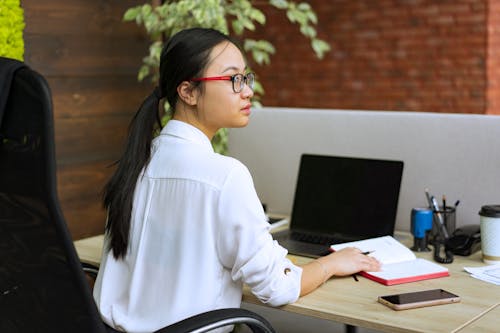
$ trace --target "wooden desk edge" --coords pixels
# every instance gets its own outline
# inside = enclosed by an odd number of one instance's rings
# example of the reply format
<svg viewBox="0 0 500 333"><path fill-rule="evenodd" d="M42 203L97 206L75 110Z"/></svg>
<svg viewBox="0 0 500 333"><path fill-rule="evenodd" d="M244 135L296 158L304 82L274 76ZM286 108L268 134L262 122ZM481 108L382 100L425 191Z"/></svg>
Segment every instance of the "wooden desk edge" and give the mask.
<svg viewBox="0 0 500 333"><path fill-rule="evenodd" d="M476 323L485 318L489 313L493 313L493 311L498 310L500 310L500 303L498 303L493 305L489 308L484 311L465 323L465 324L452 331L452 333L457 333L464 330L465 329L470 328ZM494 317L498 318L498 315ZM474 328L473 331L475 331Z"/></svg>
<svg viewBox="0 0 500 333"><path fill-rule="evenodd" d="M370 320L366 320L361 317L348 316L341 313L331 312L327 314L313 308L304 306L299 302L290 305L286 305L277 309L279 309L290 312L328 320L340 322L356 326L361 326L372 329L395 332L422 332L415 330L410 330L408 327L403 330L402 328L385 322ZM102 247L104 236L100 235L89 238L75 241L75 247L82 262L86 262L94 265L99 266L102 252ZM456 332L476 321L481 318L499 304L495 304L482 311L466 322L450 332ZM265 306L252 295L246 286L242 301L258 305ZM294 257L299 265L311 259L298 257ZM395 235L405 237L410 234L402 232ZM470 262L474 263L476 262L470 259ZM462 271L460 274L468 274ZM480 261L477 263L483 265Z"/></svg>

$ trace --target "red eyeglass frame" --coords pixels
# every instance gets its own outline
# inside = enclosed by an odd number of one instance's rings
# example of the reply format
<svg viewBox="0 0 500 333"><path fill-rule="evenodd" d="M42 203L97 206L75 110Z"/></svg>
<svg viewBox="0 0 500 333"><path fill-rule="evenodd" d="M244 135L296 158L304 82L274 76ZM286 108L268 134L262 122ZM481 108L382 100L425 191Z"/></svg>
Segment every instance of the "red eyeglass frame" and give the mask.
<svg viewBox="0 0 500 333"><path fill-rule="evenodd" d="M191 79L190 81L196 82L203 81L212 81L223 80L232 81L234 76L213 76L215 77L211 77L195 78Z"/></svg>

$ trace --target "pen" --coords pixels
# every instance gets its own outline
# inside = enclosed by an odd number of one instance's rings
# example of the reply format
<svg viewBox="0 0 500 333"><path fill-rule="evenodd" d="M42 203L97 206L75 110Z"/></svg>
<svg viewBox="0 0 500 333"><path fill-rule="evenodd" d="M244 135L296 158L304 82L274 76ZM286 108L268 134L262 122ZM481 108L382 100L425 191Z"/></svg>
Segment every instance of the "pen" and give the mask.
<svg viewBox="0 0 500 333"><path fill-rule="evenodd" d="M446 197L444 194L442 197L442 201L443 209L442 207L443 213L443 217L445 228L446 230L447 228L447 212L446 201Z"/></svg>
<svg viewBox="0 0 500 333"><path fill-rule="evenodd" d="M432 208L434 209L434 213L436 214L439 226L438 226L441 230L445 239L447 239L449 235L448 234L447 230L444 224L443 218L440 212L439 211L439 207L437 203L437 201L433 195L431 198Z"/></svg>
<svg viewBox="0 0 500 333"><path fill-rule="evenodd" d="M429 207L430 208L432 208L433 207L431 198L429 192L429 191L426 187L425 192L426 197Z"/></svg>

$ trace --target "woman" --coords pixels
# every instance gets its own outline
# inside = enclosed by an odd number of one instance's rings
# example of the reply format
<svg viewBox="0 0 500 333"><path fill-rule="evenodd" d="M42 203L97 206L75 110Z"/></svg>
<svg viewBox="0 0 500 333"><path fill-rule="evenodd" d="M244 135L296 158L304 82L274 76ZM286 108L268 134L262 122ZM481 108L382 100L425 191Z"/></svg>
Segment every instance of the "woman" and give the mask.
<svg viewBox="0 0 500 333"><path fill-rule="evenodd" d="M125 151L114 174L104 189L104 204L108 211L105 248L93 295L104 320L112 328L129 332L152 331L195 314L214 309L240 306L243 282L247 284L262 302L277 306L293 302L318 287L333 275L347 275L363 270L377 270L380 264L374 259L361 254L358 249L350 248L321 258L299 268L286 258L287 251L271 238L267 221L247 168L237 160L214 153L210 141L219 128L245 127L249 120L254 75L246 72L247 68L242 52L229 37L210 29L194 28L179 32L168 41L161 54L159 87L145 100L132 122ZM153 134L158 117L158 104L165 97L173 111L173 117L153 141Z"/></svg>

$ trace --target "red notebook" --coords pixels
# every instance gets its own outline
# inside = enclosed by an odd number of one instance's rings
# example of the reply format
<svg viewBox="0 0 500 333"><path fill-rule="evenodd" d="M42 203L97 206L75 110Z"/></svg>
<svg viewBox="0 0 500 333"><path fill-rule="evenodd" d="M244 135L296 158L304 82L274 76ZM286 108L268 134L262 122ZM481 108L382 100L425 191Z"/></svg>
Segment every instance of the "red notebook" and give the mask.
<svg viewBox="0 0 500 333"><path fill-rule="evenodd" d="M449 272L447 268L425 259L417 258L412 251L391 236L383 236L364 240L332 245L331 247L334 252L346 247L355 247L364 252L371 252L369 255L378 259L382 264L381 271L375 272L360 272L359 274L365 277L385 285L392 285L417 281L422 280L449 276Z"/></svg>

